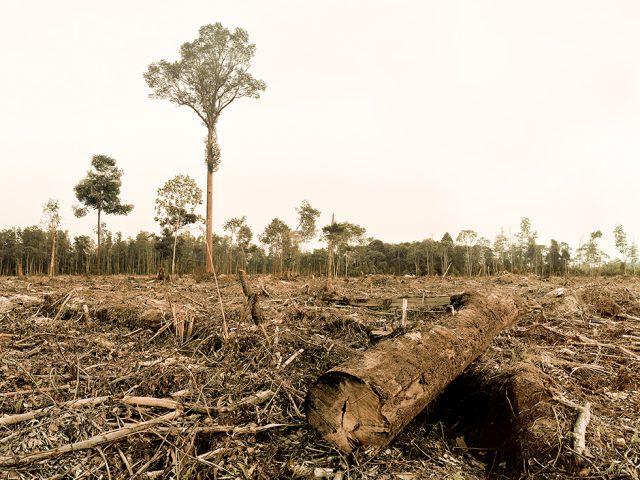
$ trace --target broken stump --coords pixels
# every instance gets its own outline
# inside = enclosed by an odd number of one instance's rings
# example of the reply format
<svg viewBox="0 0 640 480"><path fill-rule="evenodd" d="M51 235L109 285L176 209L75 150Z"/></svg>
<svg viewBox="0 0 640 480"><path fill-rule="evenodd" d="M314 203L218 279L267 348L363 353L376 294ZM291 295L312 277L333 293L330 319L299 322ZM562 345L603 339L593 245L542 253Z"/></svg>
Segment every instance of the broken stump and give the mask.
<svg viewBox="0 0 640 480"><path fill-rule="evenodd" d="M454 315L450 315L441 325L425 327L382 342L321 376L308 392L305 404L308 422L327 440L347 454L359 446L367 448L381 447L388 443L454 379L474 360L483 353L497 334L514 324L518 315L518 306L513 296L494 293L487 296L475 293L462 296L463 308Z"/></svg>
<svg viewBox="0 0 640 480"><path fill-rule="evenodd" d="M254 291L250 286L246 272L243 270L238 270L238 277L242 287L243 292L246 298L246 302L245 309L242 316L246 315L250 316L255 325L259 325L263 320L263 314L259 304L259 293Z"/></svg>

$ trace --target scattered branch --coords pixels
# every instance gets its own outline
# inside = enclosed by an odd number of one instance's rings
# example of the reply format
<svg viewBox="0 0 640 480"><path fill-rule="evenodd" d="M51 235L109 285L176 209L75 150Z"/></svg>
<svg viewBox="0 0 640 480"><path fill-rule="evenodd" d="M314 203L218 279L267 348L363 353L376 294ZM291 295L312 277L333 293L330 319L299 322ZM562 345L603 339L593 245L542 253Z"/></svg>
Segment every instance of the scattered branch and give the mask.
<svg viewBox="0 0 640 480"><path fill-rule="evenodd" d="M148 430L164 422L167 422L175 419L182 415L181 411L176 410L151 420L141 422L131 426L127 426L91 437L86 440L65 445L60 447L45 451L32 453L21 456L7 457L0 457L0 467L9 467L28 464L47 459L56 457L64 454L81 450L89 449L115 442L130 435Z"/></svg>

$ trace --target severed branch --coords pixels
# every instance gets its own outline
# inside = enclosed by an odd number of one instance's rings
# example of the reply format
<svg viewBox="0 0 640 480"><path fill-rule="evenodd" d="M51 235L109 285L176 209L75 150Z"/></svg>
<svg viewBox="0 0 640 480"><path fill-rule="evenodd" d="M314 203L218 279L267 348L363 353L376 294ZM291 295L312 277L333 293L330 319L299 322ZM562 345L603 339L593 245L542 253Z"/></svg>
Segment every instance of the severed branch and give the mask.
<svg viewBox="0 0 640 480"><path fill-rule="evenodd" d="M60 447L45 451L32 453L21 456L6 456L0 457L0 467L8 467L27 464L59 456L68 453L97 447L105 444L114 442L133 434L147 430L161 423L173 420L181 416L183 412L179 410L174 411L147 421L141 422L131 426L127 426L91 437L86 440L65 445Z"/></svg>
<svg viewBox="0 0 640 480"><path fill-rule="evenodd" d="M246 405L256 406L264 403L270 400L276 394L270 390L265 390L254 394L228 406L216 407L208 407L200 405L181 402L175 400L151 397L129 396L125 396L118 400L110 396L95 397L65 402L59 405L53 405L21 414L9 415L0 417L0 426L6 426L13 425L45 416L56 408L76 408L99 405L111 400L117 400L124 404L134 406L160 408L172 410L184 410L201 414L211 414L229 412L234 411L239 408Z"/></svg>
<svg viewBox="0 0 640 480"><path fill-rule="evenodd" d="M59 308L59 309L53 320L54 322L60 319L61 316L65 307L71 298L76 289L77 288L73 288L67 295L66 297Z"/></svg>
<svg viewBox="0 0 640 480"><path fill-rule="evenodd" d="M557 329L543 324L537 323L528 328L539 327L564 338L569 339L577 338L580 341L573 344L595 346L605 348L616 349L636 360L640 360L640 355L639 355L620 345L599 342L580 334L572 335L561 331Z"/></svg>
<svg viewBox="0 0 640 480"><path fill-rule="evenodd" d="M244 398L230 405L226 406L217 407L209 408L218 413L231 412L243 406L248 405L256 406L267 402L275 396L275 392L271 390L264 390ZM194 409L190 405L185 408Z"/></svg>
<svg viewBox="0 0 640 480"><path fill-rule="evenodd" d="M150 397L125 396L120 402L135 406L143 406L170 409L183 409L186 411L202 414L209 414L231 412L243 406L248 405L256 406L264 403L270 400L276 394L270 390L265 390L254 394L227 406L213 407L208 407L200 405L180 402L175 400Z"/></svg>
<svg viewBox="0 0 640 480"><path fill-rule="evenodd" d="M235 435L248 434L254 434L275 428L296 427L300 427L302 424L288 423L270 423L272 424L260 425L250 424L241 426L233 425L216 425L200 427L185 427L169 426L157 427L154 431L167 434L180 435L186 431L198 434L208 434L227 433Z"/></svg>
<svg viewBox="0 0 640 480"><path fill-rule="evenodd" d="M580 457L584 455L586 448L586 429L591 418L591 405L589 401L585 402L584 406L579 405L567 399L559 393L552 398L559 403L577 411L578 415L572 431L573 443L573 449L576 456Z"/></svg>
<svg viewBox="0 0 640 480"><path fill-rule="evenodd" d="M71 384L66 384L56 387L49 387L29 389L19 390L10 392L6 392L0 393L0 398L3 398L17 396L28 394L38 394L53 391L63 390L67 390L71 388Z"/></svg>
<svg viewBox="0 0 640 480"><path fill-rule="evenodd" d="M35 410L21 414L11 415L0 417L0 426L5 426L12 425L44 416L54 409L59 407L76 408L87 406L94 406L108 401L111 397L107 396L96 397L65 402L58 406L54 405Z"/></svg>
<svg viewBox="0 0 640 480"><path fill-rule="evenodd" d="M576 455L579 456L583 456L586 448L586 438L585 440L586 429L591 417L591 413L590 409L591 405L590 402L586 402L584 406L578 408L579 413L573 428L573 448Z"/></svg>

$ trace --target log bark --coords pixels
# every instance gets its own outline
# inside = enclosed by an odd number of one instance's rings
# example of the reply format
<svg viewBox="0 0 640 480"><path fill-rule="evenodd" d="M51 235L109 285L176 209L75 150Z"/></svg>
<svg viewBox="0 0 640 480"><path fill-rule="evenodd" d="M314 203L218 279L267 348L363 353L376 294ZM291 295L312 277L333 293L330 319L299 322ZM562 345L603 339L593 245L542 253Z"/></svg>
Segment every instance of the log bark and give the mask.
<svg viewBox="0 0 640 480"><path fill-rule="evenodd" d="M427 327L382 342L321 376L309 391L306 400L307 421L325 438L347 454L359 446L376 448L386 445L454 379L485 350L498 333L514 324L518 315L518 302L510 295L462 294L456 302L464 305L460 311L447 317L441 325Z"/></svg>

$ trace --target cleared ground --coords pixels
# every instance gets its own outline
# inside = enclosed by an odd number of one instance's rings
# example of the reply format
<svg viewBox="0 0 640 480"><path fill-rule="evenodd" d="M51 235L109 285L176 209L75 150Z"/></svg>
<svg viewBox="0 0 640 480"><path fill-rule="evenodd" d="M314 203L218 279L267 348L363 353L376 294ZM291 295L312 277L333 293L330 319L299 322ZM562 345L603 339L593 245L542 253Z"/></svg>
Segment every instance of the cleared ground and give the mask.
<svg viewBox="0 0 640 480"><path fill-rule="evenodd" d="M516 327L499 335L481 357L387 447L373 456L360 452L347 457L324 442L304 421L304 398L309 387L320 374L378 341L370 331L399 327L401 312L392 305L373 308L328 303L321 279L253 277L249 280L260 295L265 321L260 327L244 316L244 296L236 277L225 276L196 283L190 276L169 284L145 277L0 279L0 478L323 478L419 479L532 478L638 478L640 463L640 280L633 278L539 278L506 274L498 277L466 279L403 278L378 276L335 281L336 298L360 298L425 297L496 288L523 298L527 306ZM571 433L580 409L589 401L591 417L585 434L586 452L576 457ZM407 329L440 320L446 313L434 307L410 306Z"/></svg>

